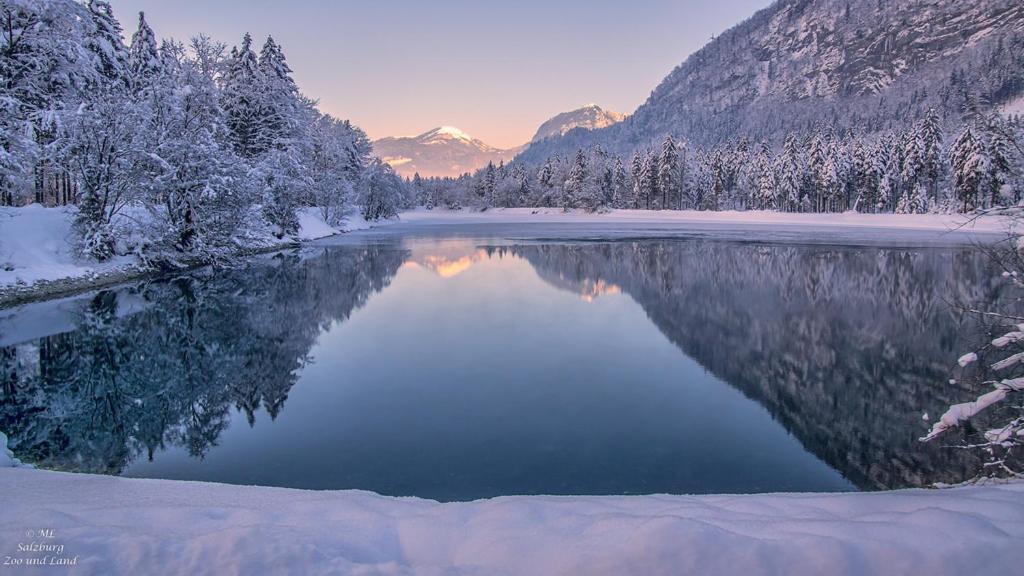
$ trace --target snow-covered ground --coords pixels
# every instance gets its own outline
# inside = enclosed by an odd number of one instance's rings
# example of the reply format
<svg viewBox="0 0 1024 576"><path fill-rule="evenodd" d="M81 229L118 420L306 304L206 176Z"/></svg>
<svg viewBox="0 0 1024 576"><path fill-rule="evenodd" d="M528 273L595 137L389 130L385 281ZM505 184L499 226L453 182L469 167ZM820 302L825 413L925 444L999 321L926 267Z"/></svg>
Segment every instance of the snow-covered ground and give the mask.
<svg viewBox="0 0 1024 576"><path fill-rule="evenodd" d="M46 208L36 203L20 208L0 207L0 287L21 284L27 285L42 281L49 281L73 277L87 277L135 265L134 257L118 257L104 263L91 262L77 257L74 250L71 228L74 216L74 208Z"/></svg>
<svg viewBox="0 0 1024 576"><path fill-rule="evenodd" d="M119 256L107 262L100 263L83 258L76 254L73 242L72 224L75 212L72 207L47 208L37 204L17 208L0 207L0 289L18 287L29 289L33 284L71 279L87 279L131 270L139 264L135 256ZM308 208L300 211L300 240L312 240L344 232L368 228L370 224L357 215L348 218L345 225L336 228L328 225L317 210Z"/></svg>
<svg viewBox="0 0 1024 576"><path fill-rule="evenodd" d="M934 232L1002 234L1007 231L1008 219L996 217L971 218L960 214L864 214L852 212L823 214L813 213L793 213L770 211L691 211L613 210L601 213L590 213L578 210L568 212L554 208L498 208L482 212L469 210L419 209L401 213L401 221L408 224L550 223L571 223L648 224L685 226L690 225L717 225L721 227L774 227L859 228L913 230Z"/></svg>
<svg viewBox="0 0 1024 576"><path fill-rule="evenodd" d="M441 503L413 498L392 498L359 491L310 491L157 480L130 479L11 468L1 470L0 556L77 558L76 574L419 574L756 575L979 574L1018 574L1024 563L1024 484L876 493L703 496L562 497L507 497L464 503ZM34 543L63 545L62 553L18 551ZM12 574L53 573L55 566L34 570L23 566ZM40 530L53 530L51 539Z"/></svg>

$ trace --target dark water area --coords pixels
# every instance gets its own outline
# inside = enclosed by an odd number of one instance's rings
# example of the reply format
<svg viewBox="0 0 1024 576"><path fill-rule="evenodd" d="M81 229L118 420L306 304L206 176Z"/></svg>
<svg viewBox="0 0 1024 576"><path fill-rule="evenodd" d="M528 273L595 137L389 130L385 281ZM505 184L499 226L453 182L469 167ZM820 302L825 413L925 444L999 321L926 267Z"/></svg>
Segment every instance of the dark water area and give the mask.
<svg viewBox="0 0 1024 576"><path fill-rule="evenodd" d="M1003 288L981 254L969 247L902 248L769 244L688 238L603 241L506 241L437 237L309 247L252 261L242 268L194 273L0 313L0 425L17 457L44 468L117 475L322 489L356 489L445 500L465 500L511 494L616 494L876 490L965 480L981 466L975 453L917 442L929 425L922 417L973 397L973 390L949 381L954 360L982 334L960 303L995 302Z"/></svg>

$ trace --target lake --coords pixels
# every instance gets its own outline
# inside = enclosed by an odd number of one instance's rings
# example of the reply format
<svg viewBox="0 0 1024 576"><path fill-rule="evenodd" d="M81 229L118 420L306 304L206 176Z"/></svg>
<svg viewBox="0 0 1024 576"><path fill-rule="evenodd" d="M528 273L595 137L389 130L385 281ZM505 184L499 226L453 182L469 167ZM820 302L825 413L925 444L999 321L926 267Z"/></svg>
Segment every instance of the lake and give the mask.
<svg viewBox="0 0 1024 576"><path fill-rule="evenodd" d="M972 389L949 381L954 360L980 337L980 327L956 305L997 301L1003 285L974 247L858 246L704 238L522 238L466 234L395 235L367 233L250 260L244 267L196 272L0 313L0 425L17 457L44 468L105 474L317 489L354 489L451 501L517 494L669 494L876 490L964 480L979 467L977 453L917 442L930 424L922 417L974 396Z"/></svg>

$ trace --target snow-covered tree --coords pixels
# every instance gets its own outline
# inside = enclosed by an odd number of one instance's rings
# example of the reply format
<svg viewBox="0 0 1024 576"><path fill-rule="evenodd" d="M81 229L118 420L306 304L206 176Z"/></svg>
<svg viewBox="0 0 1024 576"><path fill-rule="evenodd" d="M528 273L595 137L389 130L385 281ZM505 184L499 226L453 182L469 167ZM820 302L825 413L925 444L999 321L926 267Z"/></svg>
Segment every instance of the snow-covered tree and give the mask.
<svg viewBox="0 0 1024 576"><path fill-rule="evenodd" d="M929 108L920 125L922 148L921 162L923 175L928 185L930 201L935 204L940 203L939 192L939 184L943 174L943 133L938 113L934 108Z"/></svg>
<svg viewBox="0 0 1024 576"><path fill-rule="evenodd" d="M319 115L309 130L311 149L308 165L310 172L309 204L318 208L325 221L332 225L339 225L354 201L354 195L369 159L369 141L361 131L347 123L326 115ZM421 179L413 186L422 193L423 184Z"/></svg>
<svg viewBox="0 0 1024 576"><path fill-rule="evenodd" d="M632 208L631 193L631 189L626 171L620 158L616 156L613 171L613 193L612 206L616 208Z"/></svg>
<svg viewBox="0 0 1024 576"><path fill-rule="evenodd" d="M950 148L950 157L954 180L953 187L957 200L962 204L962 208L965 212L979 207L979 194L986 178L989 174L989 160L983 143L975 134L975 130L970 124L963 128Z"/></svg>
<svg viewBox="0 0 1024 576"><path fill-rule="evenodd" d="M782 153L778 158L777 181L779 192L779 206L788 211L799 211L802 204L801 200L802 184L804 180L803 167L797 140L795 136L791 135L786 138Z"/></svg>
<svg viewBox="0 0 1024 576"><path fill-rule="evenodd" d="M658 160L658 185L660 196L657 206L661 209L669 209L678 207L681 194L680 187L680 174L678 148L670 133L663 142L660 156Z"/></svg>
<svg viewBox="0 0 1024 576"><path fill-rule="evenodd" d="M221 103L226 114L232 142L236 152L245 159L254 159L266 152L269 146L268 140L263 131L263 122L265 114L262 92L263 80L257 58L251 47L252 40L250 34L245 34L240 48L233 48L222 82Z"/></svg>
<svg viewBox="0 0 1024 576"><path fill-rule="evenodd" d="M369 221L393 218L397 216L399 208L402 203L402 186L401 179L396 175L391 167L378 159L374 159L368 166L361 184L360 195L360 203L362 207L362 216Z"/></svg>
<svg viewBox="0 0 1024 576"><path fill-rule="evenodd" d="M757 209L771 210L777 208L777 187L774 163L768 144L762 143L754 159L753 169L756 188L754 199L750 206Z"/></svg>
<svg viewBox="0 0 1024 576"><path fill-rule="evenodd" d="M291 76L292 72L281 48L269 35L261 51L258 61L259 73L256 77L260 83L258 87L261 104L260 129L261 148L284 147L294 140L302 137L301 130L310 123L304 109L312 106L304 106L300 99L298 88Z"/></svg>
<svg viewBox="0 0 1024 576"><path fill-rule="evenodd" d="M150 75L143 138L140 145L144 152L140 159L142 175L138 187L145 192L141 202L150 210L155 227L149 231L150 240L155 246L149 258L160 257L165 263L176 258L171 252L183 253L193 258L214 259L231 250L231 241L242 224L252 203L247 168L229 149L229 135L216 86L195 60L186 56L183 46L165 41L161 56L161 66Z"/></svg>
<svg viewBox="0 0 1024 576"><path fill-rule="evenodd" d="M92 22L92 28L87 36L85 47L95 55L96 65L105 83L127 83L130 57L127 49L124 43L122 27L114 16L110 4L104 0L89 0L87 6Z"/></svg>
<svg viewBox="0 0 1024 576"><path fill-rule="evenodd" d="M986 135L985 154L988 160L987 165L987 173L982 185L987 191L990 206L1011 205L1016 203L1016 194L1009 182L1013 168L1011 158L1011 144L1008 137L1010 131L1005 127L1004 122L998 115L991 115L986 119L985 128Z"/></svg>
<svg viewBox="0 0 1024 576"><path fill-rule="evenodd" d="M144 13L139 11L138 26L132 37L128 54L128 77L130 86L137 92L146 88L154 77L161 72L161 59L155 34L145 19Z"/></svg>
<svg viewBox="0 0 1024 576"><path fill-rule="evenodd" d="M560 207L567 211L578 206L585 207L583 203L587 201L585 197L588 195L587 186L587 181L589 177L587 159L585 154L582 149L577 151L575 158L567 178L563 184Z"/></svg>
<svg viewBox="0 0 1024 576"><path fill-rule="evenodd" d="M116 238L111 228L112 218L136 198L139 170L140 150L144 149L146 118L140 107L130 100L118 97L119 93L98 92L92 98L81 104L67 122L69 144L66 150L66 161L81 187L78 212L75 226L81 240L83 252L100 260L105 260L114 254Z"/></svg>

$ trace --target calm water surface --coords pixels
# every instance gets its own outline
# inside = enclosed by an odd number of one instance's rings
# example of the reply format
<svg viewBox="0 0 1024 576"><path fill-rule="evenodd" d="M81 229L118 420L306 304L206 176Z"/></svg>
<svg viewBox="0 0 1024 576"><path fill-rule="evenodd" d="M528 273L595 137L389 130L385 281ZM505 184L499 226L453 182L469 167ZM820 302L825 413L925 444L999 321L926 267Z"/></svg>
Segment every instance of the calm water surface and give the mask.
<svg viewBox="0 0 1024 576"><path fill-rule="evenodd" d="M970 248L901 249L746 243L697 239L594 241L515 241L463 238L375 239L259 258L244 269L198 273L0 313L0 424L17 456L45 468L133 476L324 489L365 489L385 494L461 500L512 494L613 494L817 491L894 488L963 479L979 465L969 453L916 442L927 426L921 415L971 395L949 380L950 365L977 330L951 303L992 301L1000 291L982 257Z"/></svg>

